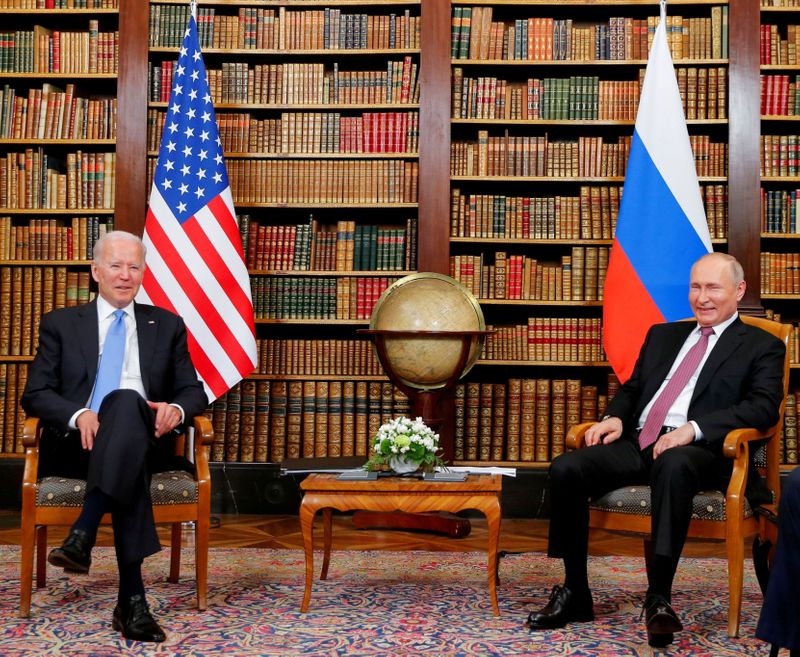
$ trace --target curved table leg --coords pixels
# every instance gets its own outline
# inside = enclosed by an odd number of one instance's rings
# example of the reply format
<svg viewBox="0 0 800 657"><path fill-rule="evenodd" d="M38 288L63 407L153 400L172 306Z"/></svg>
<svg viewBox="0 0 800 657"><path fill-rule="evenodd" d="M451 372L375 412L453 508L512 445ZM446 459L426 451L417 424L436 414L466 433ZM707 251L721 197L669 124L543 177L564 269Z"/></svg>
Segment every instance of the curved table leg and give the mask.
<svg viewBox="0 0 800 657"><path fill-rule="evenodd" d="M310 600L313 577L313 525L316 508L306 502L309 498L305 496L300 506L299 516L303 540L305 559L305 586L302 604L300 609L301 613L306 613Z"/></svg>
<svg viewBox="0 0 800 657"><path fill-rule="evenodd" d="M488 561L487 567L488 581L488 586L494 615L499 617L500 613L497 597L498 565L498 552L501 518L501 511L499 499L493 498L486 506L483 510L486 517L488 526L488 543L487 547Z"/></svg>
<svg viewBox="0 0 800 657"><path fill-rule="evenodd" d="M323 542L324 548L322 568L320 578L322 580L326 580L330 561L330 555L332 543L332 508L325 508L323 511Z"/></svg>

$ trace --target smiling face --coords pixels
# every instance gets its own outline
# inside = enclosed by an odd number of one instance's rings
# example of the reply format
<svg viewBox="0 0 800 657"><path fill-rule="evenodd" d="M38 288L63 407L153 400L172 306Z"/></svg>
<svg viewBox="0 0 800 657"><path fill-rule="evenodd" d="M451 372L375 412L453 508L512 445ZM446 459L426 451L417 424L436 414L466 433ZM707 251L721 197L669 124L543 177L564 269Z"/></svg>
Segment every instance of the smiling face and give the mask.
<svg viewBox="0 0 800 657"><path fill-rule="evenodd" d="M133 300L137 293L141 284L144 271L144 254L141 244L133 240L121 239L109 239L104 243L101 251L93 262L91 269L93 278L98 284L100 296L116 308L124 308Z"/></svg>
<svg viewBox="0 0 800 657"><path fill-rule="evenodd" d="M747 285L743 280L737 283L734 278L732 263L730 259L721 254L713 254L704 257L697 261L691 271L689 301L698 323L702 326L716 326L729 318L736 312L739 302L743 296Z"/></svg>

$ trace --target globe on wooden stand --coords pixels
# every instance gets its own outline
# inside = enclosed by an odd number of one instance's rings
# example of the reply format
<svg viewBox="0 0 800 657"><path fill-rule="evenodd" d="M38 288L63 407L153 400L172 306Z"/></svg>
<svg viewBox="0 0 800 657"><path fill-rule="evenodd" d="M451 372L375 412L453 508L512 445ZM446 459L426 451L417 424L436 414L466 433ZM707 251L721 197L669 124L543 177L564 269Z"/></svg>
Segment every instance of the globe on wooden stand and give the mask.
<svg viewBox="0 0 800 657"><path fill-rule="evenodd" d="M372 312L370 328L358 331L372 336L379 360L392 383L409 397L412 417L421 417L425 423L440 434L440 444L445 462L452 462L454 454L452 429L444 426L439 407L441 400L449 393L458 380L470 370L480 355L487 332L481 307L470 291L454 279L438 273L422 272L407 276L395 282L381 295ZM412 514L359 514L354 517L355 526L388 526L408 528L421 528L444 532L452 536L463 536L469 533L469 521L461 518Z"/></svg>

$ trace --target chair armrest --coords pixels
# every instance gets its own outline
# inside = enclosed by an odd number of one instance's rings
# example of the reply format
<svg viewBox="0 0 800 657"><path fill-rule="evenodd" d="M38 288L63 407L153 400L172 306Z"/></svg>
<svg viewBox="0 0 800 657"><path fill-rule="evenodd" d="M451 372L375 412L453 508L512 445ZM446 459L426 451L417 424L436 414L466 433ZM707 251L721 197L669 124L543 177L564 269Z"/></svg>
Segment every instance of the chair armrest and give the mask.
<svg viewBox="0 0 800 657"><path fill-rule="evenodd" d="M36 417L30 417L30 416L25 419L23 430L22 444L26 447L36 447L39 445L40 433L39 429L40 427L40 419Z"/></svg>
<svg viewBox="0 0 800 657"><path fill-rule="evenodd" d="M569 430L565 440L566 449L577 449L583 447L585 434L588 429L596 423L594 422L587 422L572 426Z"/></svg>
<svg viewBox="0 0 800 657"><path fill-rule="evenodd" d="M733 466L730 479L726 493L726 499L730 517L736 517L740 519L744 517L744 497L750 466L750 452L749 443L760 440L769 439L775 440L777 429L777 425L766 431L760 431L754 428L743 428L730 431L725 437L722 451L724 456L733 460ZM768 476L768 485L771 489L775 482L770 481L775 475Z"/></svg>
<svg viewBox="0 0 800 657"><path fill-rule="evenodd" d="M34 504L35 493L38 477L39 447L42 425L39 418L30 416L25 419L23 430L23 436L22 441L25 448L25 460L22 484L23 507L28 506L32 509Z"/></svg>
<svg viewBox="0 0 800 657"><path fill-rule="evenodd" d="M199 486L202 488L210 487L209 454L209 445L214 441L214 435L211 421L206 417L202 415L198 415L193 418L194 435L194 459L196 478Z"/></svg>
<svg viewBox="0 0 800 657"><path fill-rule="evenodd" d="M763 432L753 428L744 428L732 430L726 435L723 445L723 454L728 458L735 459L739 458L744 450L747 443L768 438L776 432L774 427L767 431Z"/></svg>

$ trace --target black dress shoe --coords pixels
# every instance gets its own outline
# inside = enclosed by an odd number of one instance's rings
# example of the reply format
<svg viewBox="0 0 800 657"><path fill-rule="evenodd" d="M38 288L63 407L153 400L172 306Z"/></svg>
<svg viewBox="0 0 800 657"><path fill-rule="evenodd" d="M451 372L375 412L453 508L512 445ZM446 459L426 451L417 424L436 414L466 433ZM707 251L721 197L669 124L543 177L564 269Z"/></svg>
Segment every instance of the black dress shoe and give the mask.
<svg viewBox="0 0 800 657"><path fill-rule="evenodd" d="M670 605L662 596L648 596L644 605L645 622L648 638L648 642L651 647L664 647L674 641L674 633L683 630L683 625Z"/></svg>
<svg viewBox="0 0 800 657"><path fill-rule="evenodd" d="M92 544L88 535L84 530L78 529L72 529L67 537L64 541L61 547L52 549L48 556L48 561L51 565L64 568L66 572L88 573L91 563L91 554Z"/></svg>
<svg viewBox="0 0 800 657"><path fill-rule="evenodd" d="M125 611L118 603L113 612L112 626L114 630L121 631L124 637L131 640L147 642L162 642L166 639L166 635L151 614L144 596L136 594L130 598Z"/></svg>
<svg viewBox="0 0 800 657"><path fill-rule="evenodd" d="M563 628L568 622L582 622L594 620L592 596L588 589L585 593L576 595L566 586L555 585L552 590L548 604L543 609L529 613L526 624L531 630Z"/></svg>

